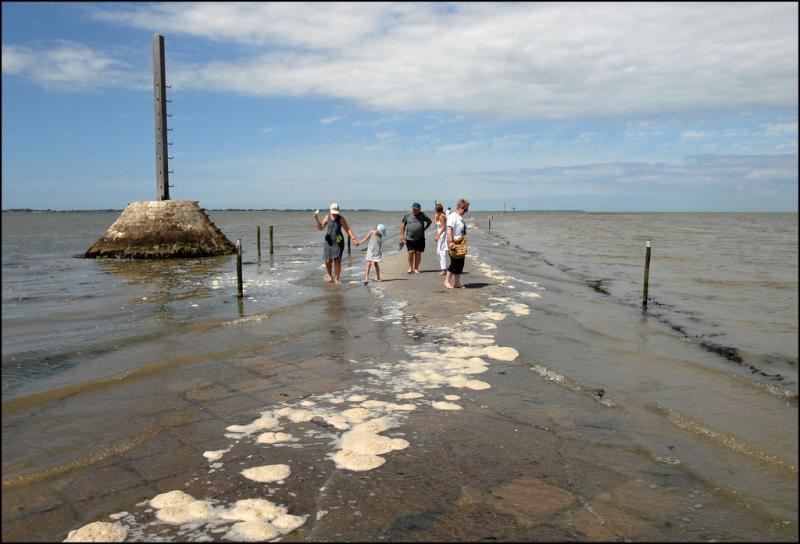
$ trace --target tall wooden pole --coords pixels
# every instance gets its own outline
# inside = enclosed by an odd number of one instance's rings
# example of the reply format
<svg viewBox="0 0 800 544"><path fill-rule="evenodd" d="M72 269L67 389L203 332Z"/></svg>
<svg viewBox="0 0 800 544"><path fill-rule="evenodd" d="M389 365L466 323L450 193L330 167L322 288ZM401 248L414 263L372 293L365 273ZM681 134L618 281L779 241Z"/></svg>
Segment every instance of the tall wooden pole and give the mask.
<svg viewBox="0 0 800 544"><path fill-rule="evenodd" d="M237 295L240 300L243 296L243 290L242 267L242 254L241 239L237 239L236 246L237 257L236 260L237 287Z"/></svg>
<svg viewBox="0 0 800 544"><path fill-rule="evenodd" d="M646 252L644 273L644 277L643 298L642 306L645 310L647 307L648 291L649 277L649 273L651 253L651 242L648 240L646 243Z"/></svg>
<svg viewBox="0 0 800 544"><path fill-rule="evenodd" d="M269 225L269 249L270 255L274 255L273 234L273 225Z"/></svg>
<svg viewBox="0 0 800 544"><path fill-rule="evenodd" d="M167 144L167 126L165 68L164 37L154 33L153 38L153 72L154 94L155 126L156 165L157 181L157 201L169 200L169 178Z"/></svg>

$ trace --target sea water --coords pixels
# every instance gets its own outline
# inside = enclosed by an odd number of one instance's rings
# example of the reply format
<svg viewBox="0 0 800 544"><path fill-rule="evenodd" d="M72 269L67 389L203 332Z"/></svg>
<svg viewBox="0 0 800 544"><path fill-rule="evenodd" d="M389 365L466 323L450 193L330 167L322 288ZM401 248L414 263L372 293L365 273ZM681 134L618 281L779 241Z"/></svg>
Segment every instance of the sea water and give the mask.
<svg viewBox="0 0 800 544"><path fill-rule="evenodd" d="M469 213L470 257L466 271L478 263L500 290L489 304L502 304L508 315L498 315L494 333L499 344L515 351L517 363L529 369L531 386L551 386L561 399L589 398L597 402L597 414L578 424L565 425L570 415L553 408L541 412L541 425L597 449L619 440L665 466L677 466L765 512L765 527L782 521L797 526L797 214L689 214ZM268 351L321 325L333 315L347 320L347 299L330 302L321 255L321 234L314 228L310 212L211 212L212 219L231 240L243 239L245 299L236 299L235 259L231 256L192 260L142 261L90 260L78 258L117 217L116 213L3 213L3 438L4 482L34 474L42 476L77 459L89 464L97 453L89 444L106 441L127 452L131 436L150 436L151 413L167 412L175 401L144 390L112 407L96 398L97 393L140 378L179 372L202 374L209 360L224 360L249 348ZM402 212L344 212L359 237L378 223L387 224L389 248L396 244ZM343 284L359 283L363 273L363 248L353 247L343 260ZM652 245L648 310L641 310L645 241ZM402 306L387 300L385 323L404 320ZM331 330L329 351L345 350L345 334ZM275 251L269 254L268 225L274 225ZM89 427L70 420L93 416L99 421ZM81 405L80 414L58 400L68 398ZM256 226L261 225L261 259L257 258ZM140 427L112 424L125 419L139 421Z"/></svg>

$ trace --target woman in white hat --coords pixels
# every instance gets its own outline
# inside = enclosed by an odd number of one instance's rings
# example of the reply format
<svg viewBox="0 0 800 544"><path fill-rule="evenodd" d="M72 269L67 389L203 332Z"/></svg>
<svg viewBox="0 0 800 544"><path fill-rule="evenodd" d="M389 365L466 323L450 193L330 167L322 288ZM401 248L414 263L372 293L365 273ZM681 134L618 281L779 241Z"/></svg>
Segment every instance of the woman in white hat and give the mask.
<svg viewBox="0 0 800 544"><path fill-rule="evenodd" d="M328 216L327 214L321 223L318 218L319 210L314 210L313 215L317 230L321 230L326 229L325 239L323 245L323 250L327 275L327 280L330 284L334 280L336 284L340 284L341 259L344 248L344 237L342 231L346 232L352 240L357 240L357 237L349 226L346 220L340 213L339 203L333 202L330 206ZM332 262L334 266L334 273L332 276Z"/></svg>

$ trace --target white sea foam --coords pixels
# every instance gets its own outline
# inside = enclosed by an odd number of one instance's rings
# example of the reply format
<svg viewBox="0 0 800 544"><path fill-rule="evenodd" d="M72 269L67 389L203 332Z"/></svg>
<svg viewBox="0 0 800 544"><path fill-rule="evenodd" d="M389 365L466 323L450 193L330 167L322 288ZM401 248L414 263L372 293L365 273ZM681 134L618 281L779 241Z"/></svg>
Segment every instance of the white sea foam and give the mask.
<svg viewBox="0 0 800 544"><path fill-rule="evenodd" d="M253 433L259 431L276 427L278 424L278 420L269 414L265 414L248 425L232 425L226 428L226 430L237 433L248 435Z"/></svg>
<svg viewBox="0 0 800 544"><path fill-rule="evenodd" d="M512 361L516 359L519 354L517 350L510 347L490 346L485 349L485 355L493 359L504 361Z"/></svg>
<svg viewBox="0 0 800 544"><path fill-rule="evenodd" d="M281 432L270 432L261 433L257 438L257 443L262 444L271 444L288 441L292 439L291 435Z"/></svg>
<svg viewBox="0 0 800 544"><path fill-rule="evenodd" d="M289 465L279 464L270 465L246 469L241 471L241 474L247 478L262 483L266 483L284 480L290 476L291 472Z"/></svg>
<svg viewBox="0 0 800 544"><path fill-rule="evenodd" d="M440 401L435 401L431 403L433 407L439 410L462 410L462 407L456 404L448 402Z"/></svg>
<svg viewBox="0 0 800 544"><path fill-rule="evenodd" d="M80 528L69 532L67 537L63 542L120 542L124 541L128 534L128 529L120 523L94 522L86 525Z"/></svg>
<svg viewBox="0 0 800 544"><path fill-rule="evenodd" d="M226 449L203 452L203 456L211 462L217 461L222 458L224 454L230 451L230 448Z"/></svg>

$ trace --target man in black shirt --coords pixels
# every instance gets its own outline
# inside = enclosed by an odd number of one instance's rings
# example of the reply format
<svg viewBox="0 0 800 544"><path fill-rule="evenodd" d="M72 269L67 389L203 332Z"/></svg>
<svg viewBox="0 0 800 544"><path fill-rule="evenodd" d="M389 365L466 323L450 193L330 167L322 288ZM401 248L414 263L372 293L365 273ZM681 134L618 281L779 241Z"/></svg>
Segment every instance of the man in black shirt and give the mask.
<svg viewBox="0 0 800 544"><path fill-rule="evenodd" d="M405 215L402 221L401 228L401 243L404 241L408 251L408 261L409 267L407 273L420 273L419 266L421 259L421 255L425 248L425 230L433 223L421 210L421 205L417 202L413 203L411 213Z"/></svg>

